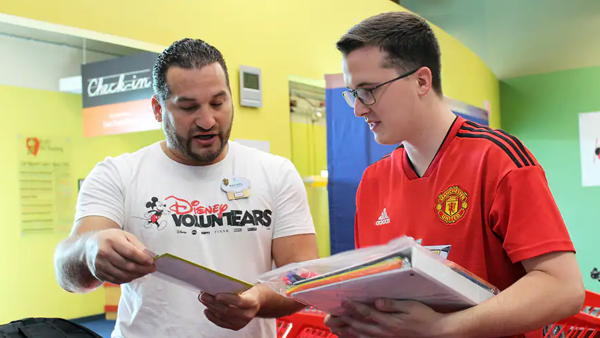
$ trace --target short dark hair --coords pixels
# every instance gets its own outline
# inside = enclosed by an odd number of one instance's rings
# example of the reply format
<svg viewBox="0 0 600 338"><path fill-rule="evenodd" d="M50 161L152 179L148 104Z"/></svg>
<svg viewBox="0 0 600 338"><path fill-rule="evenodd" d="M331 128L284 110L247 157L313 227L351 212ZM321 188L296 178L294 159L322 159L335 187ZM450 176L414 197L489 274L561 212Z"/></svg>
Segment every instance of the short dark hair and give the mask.
<svg viewBox="0 0 600 338"><path fill-rule="evenodd" d="M228 88L230 87L229 78L226 63L221 53L218 49L202 40L186 38L173 43L158 56L153 68L153 87L155 95L162 101L169 97L170 93L166 80L166 75L169 68L174 66L186 69L198 69L217 62L221 65L225 73Z"/></svg>
<svg viewBox="0 0 600 338"><path fill-rule="evenodd" d="M420 17L408 12L388 12L371 17L352 27L337 43L337 49L345 56L358 49L369 46L378 47L389 55L384 67L394 67L404 71L410 71L422 67L428 67L432 74L432 86L437 95L442 97L440 49L437 39L428 23Z"/></svg>

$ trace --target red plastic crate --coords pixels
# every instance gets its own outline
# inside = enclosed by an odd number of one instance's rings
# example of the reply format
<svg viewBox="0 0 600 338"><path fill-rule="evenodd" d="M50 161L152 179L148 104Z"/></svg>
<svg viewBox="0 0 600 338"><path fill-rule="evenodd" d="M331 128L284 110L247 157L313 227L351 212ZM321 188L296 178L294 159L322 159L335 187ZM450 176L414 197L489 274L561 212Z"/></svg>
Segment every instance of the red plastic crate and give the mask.
<svg viewBox="0 0 600 338"><path fill-rule="evenodd" d="M290 316L284 317L277 320L277 338L337 338L337 336L331 333L329 329L324 325L325 313L322 312L313 308L308 308Z"/></svg>
<svg viewBox="0 0 600 338"><path fill-rule="evenodd" d="M600 338L600 294L589 291L586 290L584 305L584 308L577 314L564 320L558 322L550 326L545 329L545 338L589 338L596 337Z"/></svg>
<svg viewBox="0 0 600 338"><path fill-rule="evenodd" d="M583 309L576 315L548 326L544 330L544 338L600 338L600 294L595 293L587 290ZM325 314L318 310L312 308L308 308L293 315L278 319L277 324L277 338L332 338L337 336L331 333L324 323Z"/></svg>

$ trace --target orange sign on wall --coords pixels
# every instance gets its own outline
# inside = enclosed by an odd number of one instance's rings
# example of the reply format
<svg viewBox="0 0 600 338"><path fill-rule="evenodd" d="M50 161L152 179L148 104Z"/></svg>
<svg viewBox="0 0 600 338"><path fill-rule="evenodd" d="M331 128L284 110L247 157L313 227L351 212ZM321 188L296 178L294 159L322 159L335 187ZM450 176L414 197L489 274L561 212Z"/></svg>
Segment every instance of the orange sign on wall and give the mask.
<svg viewBox="0 0 600 338"><path fill-rule="evenodd" d="M83 133L84 137L89 137L127 133L160 129L161 125L154 118L150 99L126 102L86 108L83 111Z"/></svg>

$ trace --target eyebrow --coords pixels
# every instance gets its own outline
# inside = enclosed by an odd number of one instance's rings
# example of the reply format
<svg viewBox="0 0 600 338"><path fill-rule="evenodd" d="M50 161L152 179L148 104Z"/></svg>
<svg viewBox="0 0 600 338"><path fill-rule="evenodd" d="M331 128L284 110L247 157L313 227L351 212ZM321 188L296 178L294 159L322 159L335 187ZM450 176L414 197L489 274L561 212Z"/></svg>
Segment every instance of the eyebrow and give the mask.
<svg viewBox="0 0 600 338"><path fill-rule="evenodd" d="M356 88L367 87L371 87L376 85L375 83L371 82L362 82L356 86Z"/></svg>
<svg viewBox="0 0 600 338"><path fill-rule="evenodd" d="M178 97L175 101L177 102L175 103L186 102L195 102L196 100L197 99L181 96L183 97ZM215 98L222 96L224 96L228 93L224 90L220 92L212 96Z"/></svg>
<svg viewBox="0 0 600 338"><path fill-rule="evenodd" d="M178 97L175 101L177 102L175 103L184 102L191 102L196 101L195 99L186 97Z"/></svg>
<svg viewBox="0 0 600 338"><path fill-rule="evenodd" d="M227 92L224 90L220 92L214 95L213 94L213 98L219 97L222 96L226 96Z"/></svg>

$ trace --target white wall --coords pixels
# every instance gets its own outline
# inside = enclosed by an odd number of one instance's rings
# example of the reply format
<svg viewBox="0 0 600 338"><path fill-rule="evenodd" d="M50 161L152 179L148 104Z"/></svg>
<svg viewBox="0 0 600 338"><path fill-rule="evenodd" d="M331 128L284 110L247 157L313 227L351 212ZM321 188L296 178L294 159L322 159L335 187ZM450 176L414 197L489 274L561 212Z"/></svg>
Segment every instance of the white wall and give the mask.
<svg viewBox="0 0 600 338"><path fill-rule="evenodd" d="M80 67L83 62L83 50L77 48L8 36L0 34L0 84L14 86L55 91L59 91L59 79L61 78L80 75ZM105 60L117 56L88 51L86 53L86 62L92 62Z"/></svg>

